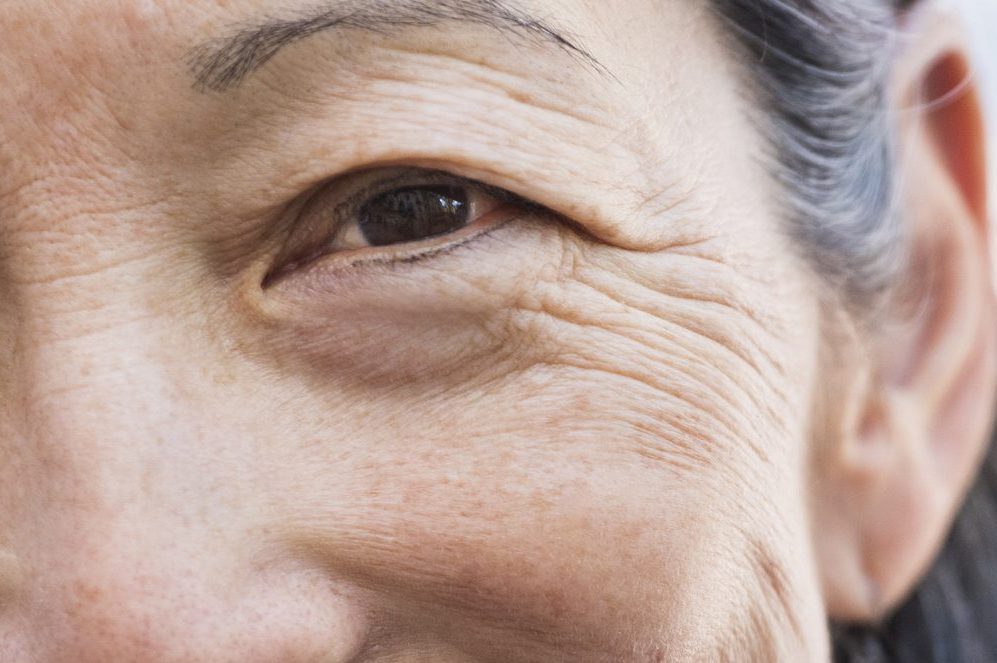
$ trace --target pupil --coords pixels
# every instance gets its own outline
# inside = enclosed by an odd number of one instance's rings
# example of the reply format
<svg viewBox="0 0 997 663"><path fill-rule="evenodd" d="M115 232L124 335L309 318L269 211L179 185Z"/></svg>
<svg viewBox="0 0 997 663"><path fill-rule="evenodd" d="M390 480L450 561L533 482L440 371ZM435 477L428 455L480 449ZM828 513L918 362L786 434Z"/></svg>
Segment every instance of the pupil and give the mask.
<svg viewBox="0 0 997 663"><path fill-rule="evenodd" d="M467 224L468 208L466 195L461 187L442 186L438 187L413 187L397 189L380 195L372 199L361 208L359 216L359 228L365 239L371 246L382 246L416 241L456 231Z"/></svg>

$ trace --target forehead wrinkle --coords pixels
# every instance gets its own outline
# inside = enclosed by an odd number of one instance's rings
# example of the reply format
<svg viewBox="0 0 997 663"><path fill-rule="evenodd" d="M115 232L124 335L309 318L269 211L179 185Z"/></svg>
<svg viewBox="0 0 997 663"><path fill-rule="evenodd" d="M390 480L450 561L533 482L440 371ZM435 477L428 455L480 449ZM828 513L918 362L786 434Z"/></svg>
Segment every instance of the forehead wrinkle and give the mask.
<svg viewBox="0 0 997 663"><path fill-rule="evenodd" d="M565 34L544 21L503 0L342 0L331 6L325 5L289 18L269 18L258 24L239 29L231 36L208 41L192 49L188 56L188 62L197 90L221 92L237 86L253 72L267 63L283 48L323 31L332 30L357 30L380 35L390 35L415 27L430 27L453 22L488 27L508 36L525 38L539 45L547 45L573 56L587 67L607 73L594 57Z"/></svg>

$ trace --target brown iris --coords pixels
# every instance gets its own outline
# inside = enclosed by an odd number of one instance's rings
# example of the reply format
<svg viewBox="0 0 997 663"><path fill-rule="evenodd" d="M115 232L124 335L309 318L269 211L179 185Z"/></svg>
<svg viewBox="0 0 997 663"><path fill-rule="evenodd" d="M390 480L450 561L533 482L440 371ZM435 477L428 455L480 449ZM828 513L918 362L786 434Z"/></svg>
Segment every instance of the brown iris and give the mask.
<svg viewBox="0 0 997 663"><path fill-rule="evenodd" d="M383 246L417 241L453 232L468 224L469 208L466 192L462 186L417 186L395 189L374 197L359 210L359 228L365 240L372 246Z"/></svg>

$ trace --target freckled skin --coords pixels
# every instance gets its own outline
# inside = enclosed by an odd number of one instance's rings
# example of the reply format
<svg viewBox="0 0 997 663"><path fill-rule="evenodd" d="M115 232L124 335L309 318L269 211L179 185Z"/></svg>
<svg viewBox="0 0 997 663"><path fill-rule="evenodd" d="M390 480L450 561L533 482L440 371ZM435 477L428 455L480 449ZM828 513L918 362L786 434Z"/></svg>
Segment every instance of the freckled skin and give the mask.
<svg viewBox="0 0 997 663"><path fill-rule="evenodd" d="M816 296L810 278L782 237L772 191L755 161L759 145L711 16L691 2L528 2L581 39L617 80L574 66L568 56L471 28L423 28L396 38L357 37L350 48L324 36L296 45L240 88L225 94L195 92L183 62L192 46L273 9L266 1L7 1L0 21L0 294L0 603L0 660L5 663L135 661L795 661L827 659L827 645L805 509L805 468L818 341ZM260 286L294 225L287 210L313 187L349 171L387 164L446 170L507 189L552 211L527 213L461 248L424 261L343 270L317 262L265 289Z"/></svg>

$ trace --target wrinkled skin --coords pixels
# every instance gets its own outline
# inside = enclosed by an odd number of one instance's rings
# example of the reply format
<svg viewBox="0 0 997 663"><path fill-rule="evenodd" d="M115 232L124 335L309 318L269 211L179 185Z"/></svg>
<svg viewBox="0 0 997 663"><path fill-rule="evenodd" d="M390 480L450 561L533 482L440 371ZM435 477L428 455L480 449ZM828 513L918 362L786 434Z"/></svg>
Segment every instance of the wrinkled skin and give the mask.
<svg viewBox="0 0 997 663"><path fill-rule="evenodd" d="M0 331L0 662L317 661L597 661L724 660L821 660L828 650L803 486L820 345L814 281L781 232L774 192L757 161L759 142L715 18L698 3L533 1L529 7L583 42L604 70L556 49L479 26L445 25L380 36L352 32L317 35L288 48L241 86L224 92L197 89L188 70L192 48L276 11L264 0L185 2L177 0L7 0L0 15ZM295 218L309 192L321 189L331 208L343 173L389 165L447 171L508 190L547 209L515 208L487 234L450 252L403 262L392 248L370 250L384 261L352 264L330 254L264 282L295 239Z"/></svg>

